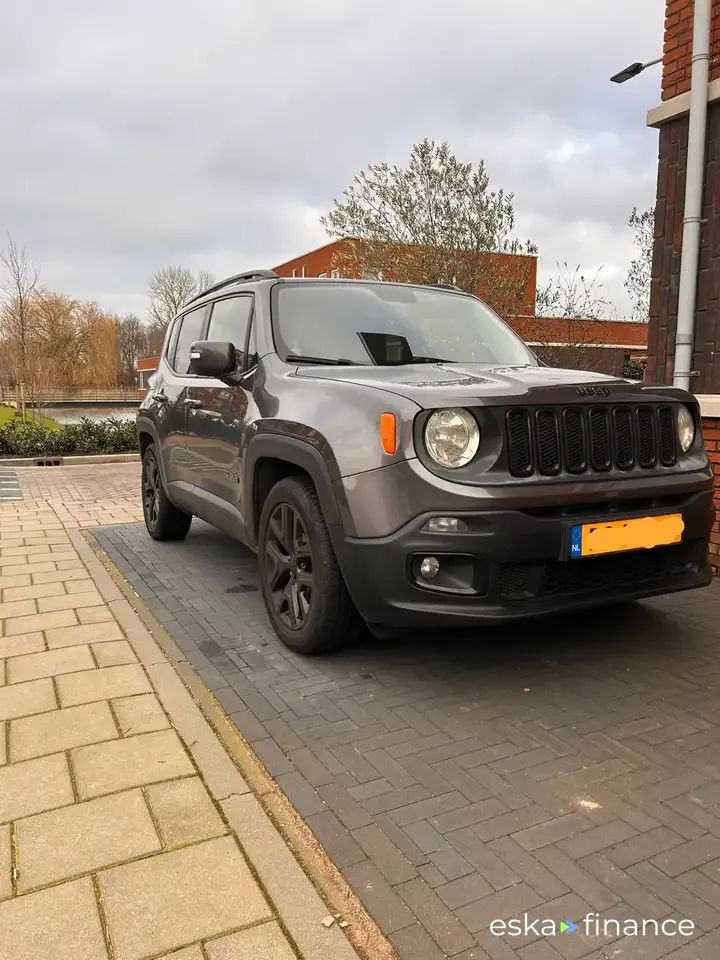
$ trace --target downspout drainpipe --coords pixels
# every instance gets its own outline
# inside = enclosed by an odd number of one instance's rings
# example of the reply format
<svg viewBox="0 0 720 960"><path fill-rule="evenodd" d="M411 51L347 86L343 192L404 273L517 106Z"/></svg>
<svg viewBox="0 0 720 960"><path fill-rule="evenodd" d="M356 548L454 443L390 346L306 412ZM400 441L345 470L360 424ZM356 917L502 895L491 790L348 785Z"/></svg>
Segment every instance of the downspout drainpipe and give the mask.
<svg viewBox="0 0 720 960"><path fill-rule="evenodd" d="M694 17L688 146L682 246L673 384L678 387L689 390L693 364L695 321L704 178L707 111L710 56L711 0L694 0Z"/></svg>

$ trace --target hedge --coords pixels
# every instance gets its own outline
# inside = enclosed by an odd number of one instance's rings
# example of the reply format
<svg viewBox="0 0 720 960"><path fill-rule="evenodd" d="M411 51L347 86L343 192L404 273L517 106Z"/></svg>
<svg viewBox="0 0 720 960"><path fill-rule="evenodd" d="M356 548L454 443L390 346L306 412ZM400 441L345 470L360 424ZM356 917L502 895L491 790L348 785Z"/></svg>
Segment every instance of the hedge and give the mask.
<svg viewBox="0 0 720 960"><path fill-rule="evenodd" d="M49 429L44 425L30 420L24 422L18 417L0 430L0 456L16 456L20 457L118 453L138 450L135 422L111 417L101 420L82 418L79 423L65 425L58 429Z"/></svg>

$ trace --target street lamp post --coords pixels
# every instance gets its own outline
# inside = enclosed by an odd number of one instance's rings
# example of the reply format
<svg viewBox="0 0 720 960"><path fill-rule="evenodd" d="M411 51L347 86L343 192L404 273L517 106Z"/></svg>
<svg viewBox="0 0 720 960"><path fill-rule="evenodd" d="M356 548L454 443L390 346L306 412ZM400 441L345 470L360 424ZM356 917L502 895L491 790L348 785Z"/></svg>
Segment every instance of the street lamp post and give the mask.
<svg viewBox="0 0 720 960"><path fill-rule="evenodd" d="M629 65L622 70L615 74L610 78L611 82L621 84L633 78L641 73L649 67L657 64L662 61L662 57L645 62L635 62Z"/></svg>

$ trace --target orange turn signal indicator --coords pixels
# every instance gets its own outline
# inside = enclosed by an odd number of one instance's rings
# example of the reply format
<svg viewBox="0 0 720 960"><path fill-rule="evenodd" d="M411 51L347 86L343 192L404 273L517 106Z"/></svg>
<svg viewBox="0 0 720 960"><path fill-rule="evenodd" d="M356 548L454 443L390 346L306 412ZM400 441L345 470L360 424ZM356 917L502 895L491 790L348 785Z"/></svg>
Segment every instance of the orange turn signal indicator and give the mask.
<svg viewBox="0 0 720 960"><path fill-rule="evenodd" d="M397 449L397 431L396 418L393 413L385 412L380 415L380 436L382 447L385 453L390 454L394 454Z"/></svg>

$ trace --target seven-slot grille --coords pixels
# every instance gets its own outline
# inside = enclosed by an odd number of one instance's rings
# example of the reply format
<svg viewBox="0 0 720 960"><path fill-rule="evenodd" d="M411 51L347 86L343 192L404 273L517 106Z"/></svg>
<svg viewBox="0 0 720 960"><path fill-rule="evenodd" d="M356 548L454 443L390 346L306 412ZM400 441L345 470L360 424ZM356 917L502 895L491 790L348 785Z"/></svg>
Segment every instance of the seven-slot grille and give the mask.
<svg viewBox="0 0 720 960"><path fill-rule="evenodd" d="M588 472L628 471L636 467L647 469L658 466L673 466L677 459L675 413L671 405L624 405L601 405L547 406L532 408L510 408L506 414L506 432L510 471L513 476L528 477L536 473L547 476L553 476L565 471L571 474L582 474Z"/></svg>

